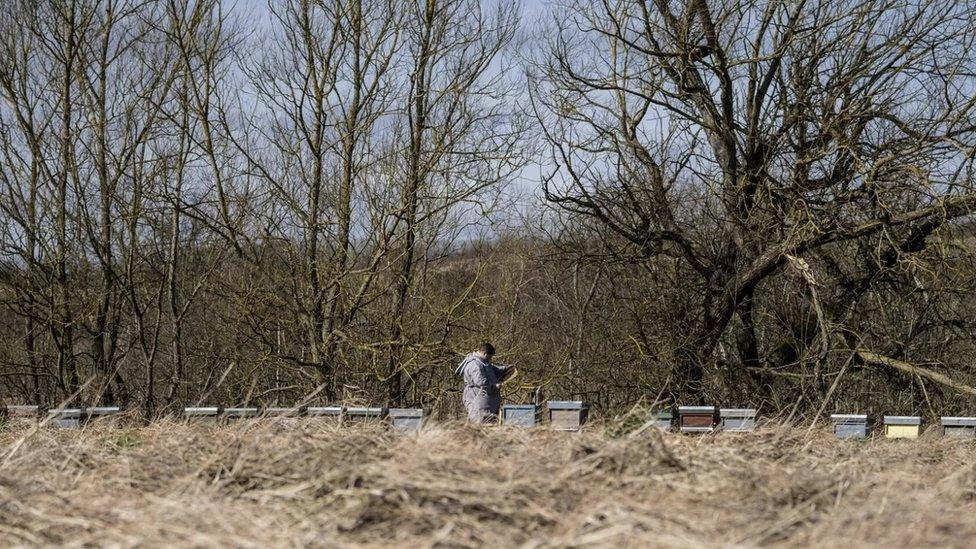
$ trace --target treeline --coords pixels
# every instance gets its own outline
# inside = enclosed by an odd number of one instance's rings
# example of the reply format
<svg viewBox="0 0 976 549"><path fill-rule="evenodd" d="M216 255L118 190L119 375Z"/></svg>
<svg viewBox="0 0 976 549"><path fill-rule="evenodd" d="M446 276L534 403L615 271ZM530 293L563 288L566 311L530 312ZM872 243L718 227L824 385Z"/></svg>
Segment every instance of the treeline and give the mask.
<svg viewBox="0 0 976 549"><path fill-rule="evenodd" d="M515 2L478 0L279 0L259 12L217 0L12 0L0 16L0 197L3 311L0 397L13 401L121 404L155 415L191 403L265 404L354 399L451 411L457 404L452 366L481 340L490 340L521 373L505 391L518 400L539 386L550 397L586 399L607 412L644 400L749 404L801 414L837 407L935 415L965 409L974 396L973 240L967 223L976 204L974 187L976 10L967 2L902 5L866 0L797 3L691 0L685 3L569 0L548 7L543 21L524 21Z"/></svg>

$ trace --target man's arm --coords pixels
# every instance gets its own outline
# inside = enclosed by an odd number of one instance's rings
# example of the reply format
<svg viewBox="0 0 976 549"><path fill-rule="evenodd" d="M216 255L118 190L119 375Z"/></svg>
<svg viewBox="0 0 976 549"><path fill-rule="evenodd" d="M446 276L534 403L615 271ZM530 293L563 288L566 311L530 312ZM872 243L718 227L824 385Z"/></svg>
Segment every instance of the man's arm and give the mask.
<svg viewBox="0 0 976 549"><path fill-rule="evenodd" d="M506 379L515 369L510 365L497 365L493 363L491 366L494 370L496 378L500 383Z"/></svg>

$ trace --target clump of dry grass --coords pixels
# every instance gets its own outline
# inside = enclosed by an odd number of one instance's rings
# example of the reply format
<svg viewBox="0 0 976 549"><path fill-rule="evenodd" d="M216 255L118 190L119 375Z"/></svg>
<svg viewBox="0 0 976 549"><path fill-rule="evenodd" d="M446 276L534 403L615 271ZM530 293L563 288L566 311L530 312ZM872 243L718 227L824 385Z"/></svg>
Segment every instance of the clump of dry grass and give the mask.
<svg viewBox="0 0 976 549"><path fill-rule="evenodd" d="M416 435L400 436L378 427L337 428L292 420L216 427L160 422L147 427L91 426L80 432L12 426L0 431L0 545L218 546L522 546L527 547L620 546L972 546L976 538L976 444L947 441L930 432L920 441L839 442L828 433L771 425L752 434L695 437L647 431L610 439L598 427L582 433L437 425Z"/></svg>

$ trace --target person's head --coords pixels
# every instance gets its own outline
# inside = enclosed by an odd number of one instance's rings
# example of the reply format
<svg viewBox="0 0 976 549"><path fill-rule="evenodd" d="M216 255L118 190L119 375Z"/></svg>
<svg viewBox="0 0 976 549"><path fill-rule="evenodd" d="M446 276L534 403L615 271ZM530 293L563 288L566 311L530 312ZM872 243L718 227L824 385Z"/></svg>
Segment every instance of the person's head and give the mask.
<svg viewBox="0 0 976 549"><path fill-rule="evenodd" d="M487 342L483 342L478 348L475 352L482 358L490 360L495 354L495 349L492 344Z"/></svg>

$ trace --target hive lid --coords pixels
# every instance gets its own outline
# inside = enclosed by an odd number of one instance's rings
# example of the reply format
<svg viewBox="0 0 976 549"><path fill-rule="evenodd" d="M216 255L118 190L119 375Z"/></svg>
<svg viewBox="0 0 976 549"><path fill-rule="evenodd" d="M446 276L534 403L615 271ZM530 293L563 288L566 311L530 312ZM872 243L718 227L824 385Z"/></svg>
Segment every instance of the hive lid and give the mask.
<svg viewBox="0 0 976 549"><path fill-rule="evenodd" d="M505 404L502 408L506 410L534 410L538 407L534 404Z"/></svg>
<svg viewBox="0 0 976 549"><path fill-rule="evenodd" d="M220 411L220 407L185 407L184 410L184 414L188 416L213 416L218 415Z"/></svg>
<svg viewBox="0 0 976 549"><path fill-rule="evenodd" d="M93 407L91 408L87 408L86 411L90 416L99 416L116 415L121 413L121 407Z"/></svg>
<svg viewBox="0 0 976 549"><path fill-rule="evenodd" d="M390 408L388 411L388 415L392 417L403 418L422 418L424 411L422 408Z"/></svg>
<svg viewBox="0 0 976 549"><path fill-rule="evenodd" d="M346 409L347 415L360 416L376 416L383 415L385 409L380 407L352 407Z"/></svg>
<svg viewBox="0 0 976 549"><path fill-rule="evenodd" d="M721 417L738 418L754 418L757 414L757 410L752 408L722 408L720 412Z"/></svg>
<svg viewBox="0 0 976 549"><path fill-rule="evenodd" d="M694 413L709 413L714 414L718 409L714 406L678 406L679 414Z"/></svg>
<svg viewBox="0 0 976 549"><path fill-rule="evenodd" d="M57 408L49 411L49 416L61 419L69 419L80 418L84 412L84 408Z"/></svg>
<svg viewBox="0 0 976 549"><path fill-rule="evenodd" d="M326 406L324 407L307 407L306 410L307 415L312 416L330 416L341 415L344 409L342 406Z"/></svg>
<svg viewBox="0 0 976 549"><path fill-rule="evenodd" d="M831 419L836 423L866 423L868 420L868 416L865 414L832 414Z"/></svg>
<svg viewBox="0 0 976 549"><path fill-rule="evenodd" d="M921 424L921 417L917 416L884 416L884 425L906 425L915 426Z"/></svg>
<svg viewBox="0 0 976 549"><path fill-rule="evenodd" d="M550 401L546 404L550 410L579 410L588 409L589 405L581 401Z"/></svg>
<svg viewBox="0 0 976 549"><path fill-rule="evenodd" d="M941 417L941 424L944 426L969 427L976 427L976 417Z"/></svg>
<svg viewBox="0 0 976 549"><path fill-rule="evenodd" d="M36 405L9 405L5 407L9 416L16 417L34 417L40 415L41 411L41 407Z"/></svg>
<svg viewBox="0 0 976 549"><path fill-rule="evenodd" d="M224 409L224 415L231 417L251 417L259 415L260 411L258 407L236 407L234 408L228 408Z"/></svg>
<svg viewBox="0 0 976 549"><path fill-rule="evenodd" d="M302 406L297 407L276 407L266 408L265 411L266 415L273 416L301 416L306 411L306 407Z"/></svg>

